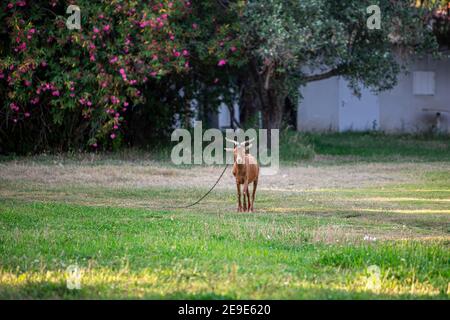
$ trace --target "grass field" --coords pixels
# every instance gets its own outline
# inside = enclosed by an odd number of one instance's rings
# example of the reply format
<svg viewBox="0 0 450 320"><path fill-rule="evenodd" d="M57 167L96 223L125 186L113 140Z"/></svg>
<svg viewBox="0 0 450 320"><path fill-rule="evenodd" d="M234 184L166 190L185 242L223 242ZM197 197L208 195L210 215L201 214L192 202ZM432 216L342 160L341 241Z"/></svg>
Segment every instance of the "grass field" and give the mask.
<svg viewBox="0 0 450 320"><path fill-rule="evenodd" d="M393 137L365 134L293 136L288 139L308 144L316 158L305 161L295 161L296 150L284 150L283 166L277 177L262 177L254 213L236 213L235 190L231 173L227 172L215 191L199 205L189 209L170 210L163 207L190 203L200 197L221 173L221 167L197 167L177 168L155 159L151 154L130 152L108 155L39 156L19 158L3 158L0 162L0 299L20 298L144 298L285 299L449 299L450 290L450 143L444 138ZM69 290L66 285L68 265L77 265L82 271L81 290ZM380 269L380 279L373 286L369 272L372 265Z"/></svg>

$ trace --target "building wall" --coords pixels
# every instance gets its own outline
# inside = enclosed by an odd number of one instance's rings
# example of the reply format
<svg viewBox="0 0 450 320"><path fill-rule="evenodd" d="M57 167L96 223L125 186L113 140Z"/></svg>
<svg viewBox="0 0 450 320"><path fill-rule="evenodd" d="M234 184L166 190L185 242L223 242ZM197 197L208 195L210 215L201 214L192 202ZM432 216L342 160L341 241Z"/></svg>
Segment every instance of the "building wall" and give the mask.
<svg viewBox="0 0 450 320"><path fill-rule="evenodd" d="M339 84L337 76L333 78L311 83L305 87L300 89L301 94L303 98L298 108L297 119L297 127L299 131L337 131L339 127L338 103L339 99Z"/></svg>
<svg viewBox="0 0 450 320"><path fill-rule="evenodd" d="M300 90L304 98L300 103L298 110L298 131L344 131L352 128L351 123L355 122L354 130L374 129L364 125L377 115L379 119L376 129L387 132L417 132L430 130L436 121L436 111L426 111L422 109L432 109L447 110L449 113L441 112L441 131L450 132L450 59L437 61L428 58L411 62L409 74L399 74L399 84L393 89L373 97L368 90L364 90L362 99L348 99L351 94L343 79L337 77L309 84ZM434 95L414 95L414 71L421 71L434 72ZM352 110L344 109L350 100Z"/></svg>
<svg viewBox="0 0 450 320"><path fill-rule="evenodd" d="M448 110L449 113L442 112L441 131L450 132L450 60L436 61L429 58L413 62L410 67L410 72L406 75L400 75L398 84L393 90L381 93L379 96L380 100L380 130L388 132L417 132L430 130L435 122L436 116L436 112L422 110L424 109L439 109ZM429 71L434 72L435 78L435 95L415 95L413 91L413 83L414 71Z"/></svg>

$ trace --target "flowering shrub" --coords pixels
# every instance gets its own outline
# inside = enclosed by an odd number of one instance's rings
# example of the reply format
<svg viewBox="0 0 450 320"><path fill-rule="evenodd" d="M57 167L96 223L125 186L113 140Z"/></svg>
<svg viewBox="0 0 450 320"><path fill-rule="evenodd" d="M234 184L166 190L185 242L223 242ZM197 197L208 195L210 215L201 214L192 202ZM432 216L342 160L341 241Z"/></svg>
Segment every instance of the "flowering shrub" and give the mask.
<svg viewBox="0 0 450 320"><path fill-rule="evenodd" d="M186 17L190 15L191 3L183 0L161 1L97 1L81 0L75 2L81 9L81 30L69 30L66 26L66 8L76 1L43 0L1 1L0 8L0 105L0 140L6 149L25 150L37 150L49 146L59 146L63 149L77 147L85 143L94 148L120 138L125 114L130 107L144 102L142 88L149 82L161 80L169 74L189 72L190 67L190 52L186 45L186 39L194 36L195 28L186 28ZM24 144L22 149L16 144Z"/></svg>

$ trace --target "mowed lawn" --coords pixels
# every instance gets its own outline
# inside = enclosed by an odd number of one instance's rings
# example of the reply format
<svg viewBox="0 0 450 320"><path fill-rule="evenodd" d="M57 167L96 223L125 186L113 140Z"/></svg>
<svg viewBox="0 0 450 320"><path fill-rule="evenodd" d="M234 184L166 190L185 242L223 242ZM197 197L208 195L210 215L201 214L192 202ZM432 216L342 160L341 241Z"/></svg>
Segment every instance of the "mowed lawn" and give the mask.
<svg viewBox="0 0 450 320"><path fill-rule="evenodd" d="M0 299L42 298L87 299L93 298L204 299L374 299L449 299L450 290L450 159L444 157L412 159L400 155L393 160L369 158L364 161L350 159L344 155L318 155L315 160L284 164L278 177L262 177L254 213L236 213L235 190L230 172L226 174L216 190L200 204L190 209L163 209L168 206L188 204L199 198L222 172L220 167L176 168L166 163L147 159L142 153L125 157L84 155L79 158L50 156L10 159L0 161ZM82 271L81 290L68 290L66 283L66 268L76 264ZM380 269L380 277L374 286L370 272L372 265Z"/></svg>

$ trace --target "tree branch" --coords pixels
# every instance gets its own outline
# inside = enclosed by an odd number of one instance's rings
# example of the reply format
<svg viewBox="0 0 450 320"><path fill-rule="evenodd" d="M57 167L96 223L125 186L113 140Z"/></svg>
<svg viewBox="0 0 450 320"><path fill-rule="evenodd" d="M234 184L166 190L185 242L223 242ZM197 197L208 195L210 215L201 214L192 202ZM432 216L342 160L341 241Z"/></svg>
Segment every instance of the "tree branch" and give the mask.
<svg viewBox="0 0 450 320"><path fill-rule="evenodd" d="M336 68L324 73L320 74L311 75L307 76L304 78L306 82L311 82L318 81L330 78L342 74L344 67L342 66L340 66Z"/></svg>

